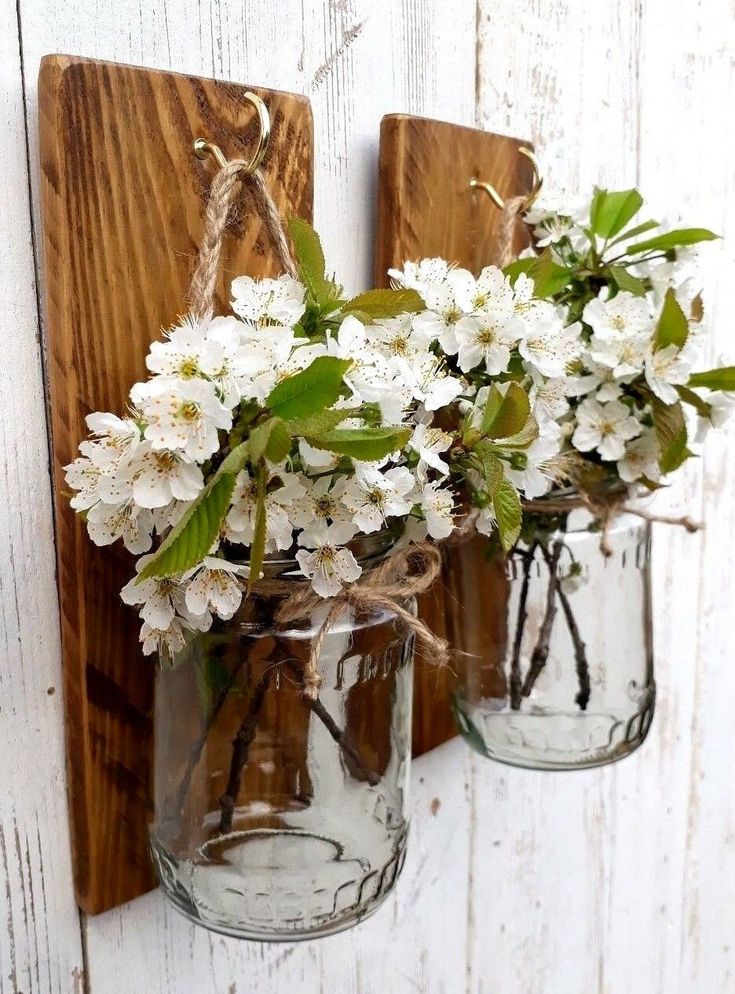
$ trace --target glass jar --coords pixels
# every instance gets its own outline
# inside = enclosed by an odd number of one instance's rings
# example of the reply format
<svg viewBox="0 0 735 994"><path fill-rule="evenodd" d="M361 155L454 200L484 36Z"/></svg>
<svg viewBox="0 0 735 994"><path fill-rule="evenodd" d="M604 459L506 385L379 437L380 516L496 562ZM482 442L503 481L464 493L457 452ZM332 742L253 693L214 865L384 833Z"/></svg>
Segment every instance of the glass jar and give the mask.
<svg viewBox="0 0 735 994"><path fill-rule="evenodd" d="M650 553L650 525L627 512L614 517L607 535L610 556L600 550L600 529L586 510L576 509L552 519L540 517L542 528L530 544L520 543L507 558L492 550L488 540L479 535L468 544L451 550L447 575L456 608L450 619L451 644L467 653L459 656L457 684L453 699L456 720L466 741L482 755L516 766L547 770L585 768L613 762L633 752L645 739L652 719L655 695L652 654Z"/></svg>
<svg viewBox="0 0 735 994"><path fill-rule="evenodd" d="M318 607L308 623L280 625L274 621L279 600L250 595L234 619L195 637L171 664L158 668L155 713L155 813L150 835L153 858L164 892L180 911L195 922L228 935L259 940L290 940L323 936L355 924L375 910L391 890L403 865L407 835L413 652L413 638L396 616L382 609L367 613L346 606L329 630L319 651L318 668L323 683L316 703L302 694L303 671L316 635L331 606L329 600Z"/></svg>

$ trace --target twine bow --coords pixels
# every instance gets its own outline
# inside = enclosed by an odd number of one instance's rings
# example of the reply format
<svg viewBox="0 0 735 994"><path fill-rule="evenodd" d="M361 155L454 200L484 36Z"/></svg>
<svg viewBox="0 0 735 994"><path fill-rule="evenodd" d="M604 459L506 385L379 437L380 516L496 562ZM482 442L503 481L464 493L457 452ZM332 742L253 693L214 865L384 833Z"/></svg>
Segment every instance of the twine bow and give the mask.
<svg viewBox="0 0 735 994"><path fill-rule="evenodd" d="M368 611L377 608L383 608L399 619L414 636L424 655L438 665L445 665L448 660L449 649L446 641L433 633L423 621L413 615L402 603L428 590L441 572L442 560L439 548L427 541L396 550L378 565L364 572L358 581L343 588L341 592L328 600L329 610L312 642L303 677L303 694L315 700L321 685L318 665L325 639L345 608ZM254 590L258 596L280 596L284 598L275 615L277 624L286 624L310 619L314 610L326 603L307 582L266 579L258 582Z"/></svg>

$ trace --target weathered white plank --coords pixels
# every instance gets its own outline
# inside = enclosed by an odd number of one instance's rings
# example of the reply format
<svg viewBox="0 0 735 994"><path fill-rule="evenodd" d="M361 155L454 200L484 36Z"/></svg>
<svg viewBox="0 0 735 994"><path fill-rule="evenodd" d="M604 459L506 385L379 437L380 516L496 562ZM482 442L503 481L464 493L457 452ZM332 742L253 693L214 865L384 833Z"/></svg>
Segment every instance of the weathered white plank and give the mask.
<svg viewBox="0 0 735 994"><path fill-rule="evenodd" d="M671 677L680 687L685 680L691 709L678 717L676 732L681 741L675 752L688 754L688 766L677 769L687 789L686 819L676 829L684 851L681 904L668 907L666 917L675 929L670 956L661 972L667 990L698 994L735 992L735 953L728 924L730 897L735 891L735 815L728 758L732 756L734 682L729 631L735 608L728 543L734 515L732 429L727 436L712 437L700 466L693 469L702 479L700 514L707 526L702 537L690 544L681 536L669 536L671 550L666 578L671 594L668 614L659 627L669 632ZM732 164L735 160L735 130L731 116L715 111L735 99L735 74L732 57L735 22L733 3L723 0L675 6L657 0L642 7L641 116L641 181L665 195L671 212L725 234L725 244L708 247L713 269L707 281L706 298L713 330L709 359L713 365L723 354L735 360L730 311L735 262Z"/></svg>
<svg viewBox="0 0 735 994"><path fill-rule="evenodd" d="M3 233L3 277L0 281L0 302L3 372L0 381L0 466L2 477L0 508L0 763L0 925L0 990L6 994L65 994L82 990L82 960L79 921L72 891L61 718L60 662L51 501L30 220L22 80L15 4L5 0L0 3L0 116L4 129L3 195L0 199L0 229Z"/></svg>
<svg viewBox="0 0 735 994"><path fill-rule="evenodd" d="M692 831L689 776L694 754L687 735L694 710L698 593L692 578L700 573L701 539L658 529L655 544L656 643L660 697L658 717L646 747L617 767L560 780L508 772L499 805L495 777L483 771L478 798L478 826L495 827L492 838L514 839L521 848L508 872L513 884L499 892L495 905L476 887L473 898L495 924L496 956L490 961L480 948L474 960L478 982L485 976L489 989L587 991L593 989L620 994L637 991L711 990L710 957L719 953L715 939L680 988L680 943L686 931L686 869ZM702 135L701 105L683 120L672 97L697 82L700 102L711 84L701 65L689 65L674 88L663 66L687 64L691 32L703 12L691 11L686 27L670 24L671 6L646 7L646 50L640 53L640 4L584 5L571 0L550 5L529 1L521 5L486 2L480 26L480 118L487 128L501 121L511 130L531 133L537 141L549 188L577 194L597 183L625 186L640 181L644 195L692 208L695 222L710 220L707 200L692 194L691 177L699 172L692 159L711 137ZM699 513L700 467L693 467L676 487L674 501ZM709 12L710 29L716 33L727 21ZM682 144L691 152L680 158ZM671 53L673 37L681 40Z"/></svg>

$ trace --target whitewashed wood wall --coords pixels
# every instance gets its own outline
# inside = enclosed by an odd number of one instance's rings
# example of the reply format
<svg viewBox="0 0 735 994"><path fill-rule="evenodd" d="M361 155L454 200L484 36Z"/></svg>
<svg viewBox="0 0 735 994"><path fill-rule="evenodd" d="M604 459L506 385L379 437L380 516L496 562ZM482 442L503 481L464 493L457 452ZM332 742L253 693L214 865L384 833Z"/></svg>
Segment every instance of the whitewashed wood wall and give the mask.
<svg viewBox="0 0 735 994"><path fill-rule="evenodd" d="M735 595L730 577L735 510L733 434L713 440L667 501L707 521L707 531L694 537L661 528L655 535L656 651L660 697L654 728L644 749L615 767L567 776L514 771L474 758L455 741L415 764L413 848L397 893L373 919L354 931L321 942L266 946L223 939L187 925L154 894L92 920L78 914L72 894L66 811L58 628L38 306L39 230L36 77L42 54L60 51L279 87L309 94L315 113L317 220L330 258L353 290L369 283L378 126L384 112L404 111L531 137L538 145L550 187L563 190L637 183L653 203L732 237L712 252L714 273L708 298L717 331L711 358L735 350L731 296L735 278L735 3L726 0L204 0L0 0L0 49L2 152L0 323L3 359L0 376L0 774L0 991L4 994L318 994L731 994L735 989L735 805L733 798L735 679L732 648Z"/></svg>

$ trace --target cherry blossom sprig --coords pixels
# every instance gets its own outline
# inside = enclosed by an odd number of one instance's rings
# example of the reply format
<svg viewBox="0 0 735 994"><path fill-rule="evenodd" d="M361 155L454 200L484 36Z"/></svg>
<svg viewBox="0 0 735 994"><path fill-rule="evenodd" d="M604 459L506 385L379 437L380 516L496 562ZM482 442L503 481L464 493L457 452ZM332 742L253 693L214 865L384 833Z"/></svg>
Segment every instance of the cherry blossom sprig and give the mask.
<svg viewBox="0 0 735 994"><path fill-rule="evenodd" d="M259 581L266 557L292 558L319 594L327 598L358 579L363 570L349 545L355 537L393 526L415 540L446 537L454 528L457 500L443 456L453 439L434 424L437 411L453 403L468 386L461 377L450 375L411 318L424 307L416 291L375 290L346 301L338 284L327 278L319 239L307 224L293 221L290 228L299 263L299 278L255 279L243 275L232 282L232 315L187 317L152 346L146 361L151 378L132 387L128 415L92 414L88 419L91 437L80 444L80 455L66 470L74 508L85 516L90 538L100 546L120 540L138 559L136 576L123 588L123 600L140 608L144 652L153 652L162 640L174 654L191 631L208 630L214 616L230 619L241 604L243 589Z"/></svg>
<svg viewBox="0 0 735 994"><path fill-rule="evenodd" d="M721 424L731 405L727 392L735 390L735 366L693 372L706 341L699 281L694 266L696 244L717 237L705 229L664 230L656 221L634 222L644 203L638 191L595 191L591 202L572 208L534 208L525 217L534 230L535 246L503 271L490 266L477 278L440 260L426 260L392 273L396 285L417 290L429 311L415 315L414 323L431 336L448 367L465 376L477 391L466 410L475 425L483 419L477 410L491 390L508 393L518 387L530 397L530 415L538 427L538 436L521 451L495 453L507 467L504 476L529 499L543 495L556 484L568 481L588 490L618 484L657 488L695 451L708 427ZM497 520L491 476L469 478L471 498L480 510L478 528L490 531Z"/></svg>

